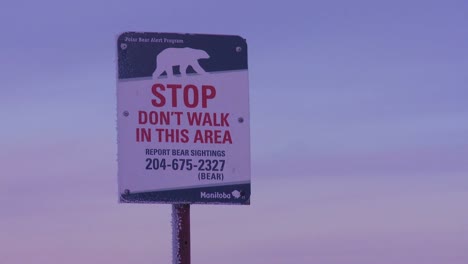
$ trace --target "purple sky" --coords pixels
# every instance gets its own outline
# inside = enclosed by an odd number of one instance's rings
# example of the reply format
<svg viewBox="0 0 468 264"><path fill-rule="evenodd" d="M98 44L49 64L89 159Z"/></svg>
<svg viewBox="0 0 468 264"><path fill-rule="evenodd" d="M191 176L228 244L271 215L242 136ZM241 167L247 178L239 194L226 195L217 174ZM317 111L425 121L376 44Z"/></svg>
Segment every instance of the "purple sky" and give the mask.
<svg viewBox="0 0 468 264"><path fill-rule="evenodd" d="M230 1L160 1L69 1L41 1L7 1L0 6L0 70L2 83L0 90L0 262L5 264L54 263L142 263L171 263L170 205L117 205L116 146L116 87L115 42L117 33L130 30L140 31L239 34L248 41L251 96L252 206L192 206L192 263L270 263L379 264L467 264L468 258L468 3L464 1L296 1Z"/></svg>

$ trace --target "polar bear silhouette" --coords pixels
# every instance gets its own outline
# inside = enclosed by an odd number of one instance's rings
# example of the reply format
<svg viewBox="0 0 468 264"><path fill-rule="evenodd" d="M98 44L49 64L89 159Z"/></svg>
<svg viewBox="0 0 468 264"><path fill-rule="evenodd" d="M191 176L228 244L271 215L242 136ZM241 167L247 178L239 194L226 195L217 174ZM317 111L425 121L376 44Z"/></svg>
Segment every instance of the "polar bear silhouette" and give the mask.
<svg viewBox="0 0 468 264"><path fill-rule="evenodd" d="M165 71L168 77L173 75L173 66L180 66L180 71L181 75L186 75L187 68L190 66L199 74L205 73L204 69L199 65L198 60L201 59L207 59L211 57L203 50L196 49L185 47L187 48L167 48L162 51L157 55L156 62L157 66L153 74L153 79L157 79Z"/></svg>

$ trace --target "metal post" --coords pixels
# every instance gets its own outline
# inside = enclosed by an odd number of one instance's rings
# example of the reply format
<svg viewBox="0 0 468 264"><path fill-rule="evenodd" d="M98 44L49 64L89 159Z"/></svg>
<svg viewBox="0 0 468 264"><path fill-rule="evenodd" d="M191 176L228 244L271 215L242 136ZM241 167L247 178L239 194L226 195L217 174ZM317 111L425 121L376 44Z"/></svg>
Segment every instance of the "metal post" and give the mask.
<svg viewBox="0 0 468 264"><path fill-rule="evenodd" d="M173 264L191 264L190 245L190 204L172 204L172 226L173 230L172 234L173 238Z"/></svg>

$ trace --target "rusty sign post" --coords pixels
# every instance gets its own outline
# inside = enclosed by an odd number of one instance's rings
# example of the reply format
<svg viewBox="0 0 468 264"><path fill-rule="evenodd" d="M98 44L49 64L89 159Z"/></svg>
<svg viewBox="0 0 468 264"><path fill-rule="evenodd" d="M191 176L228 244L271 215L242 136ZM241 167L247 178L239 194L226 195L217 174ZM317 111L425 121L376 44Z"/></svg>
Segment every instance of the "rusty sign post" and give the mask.
<svg viewBox="0 0 468 264"><path fill-rule="evenodd" d="M172 207L172 221L173 233L172 231L173 245L172 251L173 255L173 264L191 264L191 256L190 233L190 204L173 204Z"/></svg>

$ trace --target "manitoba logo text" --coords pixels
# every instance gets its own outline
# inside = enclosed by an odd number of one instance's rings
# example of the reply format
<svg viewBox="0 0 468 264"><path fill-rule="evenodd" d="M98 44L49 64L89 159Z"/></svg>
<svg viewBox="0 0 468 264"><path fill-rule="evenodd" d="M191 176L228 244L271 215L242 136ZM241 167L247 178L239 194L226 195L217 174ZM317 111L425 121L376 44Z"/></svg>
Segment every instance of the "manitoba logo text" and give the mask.
<svg viewBox="0 0 468 264"><path fill-rule="evenodd" d="M155 70L153 74L153 79L159 78L165 71L168 77L173 76L173 66L180 66L180 73L182 76L186 74L188 67L191 66L196 73L204 75L205 71L198 62L199 59L207 59L211 57L203 50L196 49L185 47L187 48L169 48L165 49L158 54L156 60L157 65Z"/></svg>
<svg viewBox="0 0 468 264"><path fill-rule="evenodd" d="M201 198L210 199L231 199L231 197L233 197L237 199L241 197L241 193L238 191L236 190L231 193L233 194L221 192L200 192Z"/></svg>
<svg viewBox="0 0 468 264"><path fill-rule="evenodd" d="M201 192L201 198L210 199L231 199L231 194L222 192L223 193L217 192L213 192L209 193L205 192Z"/></svg>

